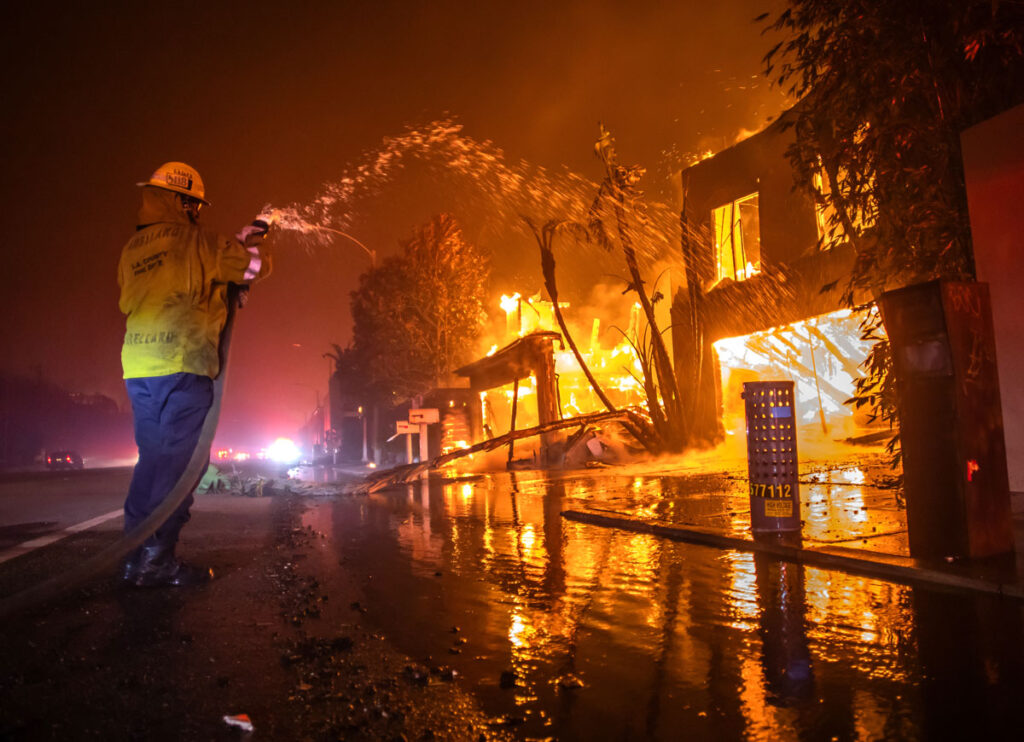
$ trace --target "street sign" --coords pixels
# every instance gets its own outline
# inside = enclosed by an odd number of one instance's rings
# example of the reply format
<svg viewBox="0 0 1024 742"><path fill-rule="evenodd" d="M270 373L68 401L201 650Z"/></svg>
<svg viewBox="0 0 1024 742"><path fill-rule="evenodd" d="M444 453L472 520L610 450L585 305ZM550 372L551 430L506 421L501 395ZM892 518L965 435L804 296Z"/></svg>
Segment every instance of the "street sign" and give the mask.
<svg viewBox="0 0 1024 742"><path fill-rule="evenodd" d="M409 414L409 422L413 424L425 424L438 423L440 419L438 408L423 408L421 409L410 409Z"/></svg>
<svg viewBox="0 0 1024 742"><path fill-rule="evenodd" d="M415 425L409 421L399 420L396 423L396 435L409 434L415 434L419 433L418 425Z"/></svg>

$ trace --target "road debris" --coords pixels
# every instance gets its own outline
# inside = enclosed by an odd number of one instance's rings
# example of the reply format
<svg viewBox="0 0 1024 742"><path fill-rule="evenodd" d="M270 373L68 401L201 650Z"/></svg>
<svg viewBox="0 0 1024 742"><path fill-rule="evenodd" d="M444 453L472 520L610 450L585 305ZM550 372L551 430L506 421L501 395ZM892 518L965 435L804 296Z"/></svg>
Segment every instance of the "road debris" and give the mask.
<svg viewBox="0 0 1024 742"><path fill-rule="evenodd" d="M246 472L235 467L220 466L210 463L196 490L200 494L216 493L250 497L280 496L292 494L316 497L327 497L341 494L344 490L342 484L321 483L306 481L289 476L271 477Z"/></svg>
<svg viewBox="0 0 1024 742"><path fill-rule="evenodd" d="M236 715L225 715L223 718L225 722L230 726L238 727L239 728L246 732L252 732L254 727L248 715L246 714L240 714Z"/></svg>

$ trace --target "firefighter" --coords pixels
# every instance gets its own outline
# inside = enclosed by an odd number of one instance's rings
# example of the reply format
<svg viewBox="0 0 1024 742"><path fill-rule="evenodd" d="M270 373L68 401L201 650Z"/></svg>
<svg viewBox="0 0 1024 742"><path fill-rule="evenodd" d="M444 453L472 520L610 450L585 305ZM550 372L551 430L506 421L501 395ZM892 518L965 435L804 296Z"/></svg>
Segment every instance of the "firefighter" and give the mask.
<svg viewBox="0 0 1024 742"><path fill-rule="evenodd" d="M207 204L203 182L197 171L182 162L169 162L159 167L142 186L142 201L135 233L124 247L119 261L120 310L128 317L121 357L127 391L131 401L139 456L124 505L124 531L129 532L158 507L186 469L213 401L213 381L220 371L219 344L228 313L229 283L245 286L269 273L270 261L262 241L269 227L259 220L243 228L234 238L217 235L199 225L200 209ZM188 520L193 497L191 492L176 511L125 561L121 578L136 587L196 585L212 578L212 570L186 564L176 557L175 548L181 529Z"/></svg>

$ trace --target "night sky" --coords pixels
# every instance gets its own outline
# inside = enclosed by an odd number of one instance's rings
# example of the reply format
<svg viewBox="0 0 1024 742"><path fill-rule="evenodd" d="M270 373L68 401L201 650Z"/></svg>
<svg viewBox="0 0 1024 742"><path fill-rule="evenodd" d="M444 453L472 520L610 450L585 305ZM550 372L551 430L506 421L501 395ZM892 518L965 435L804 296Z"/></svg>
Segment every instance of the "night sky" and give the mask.
<svg viewBox="0 0 1024 742"><path fill-rule="evenodd" d="M401 134L405 126L451 116L475 139L491 141L512 160L523 159L554 170L564 166L595 180L602 174L592 149L600 120L614 132L623 161L648 167L647 190L655 194L679 155L728 146L745 130L758 129L781 110L784 98L761 77L761 58L770 44L752 18L781 6L781 0L721 0L713 2L397 2L270 3L184 2L107 3L69 11L63 4L37 3L6 12L2 23L4 68L4 224L2 285L3 370L43 375L72 391L105 393L125 405L119 357L124 321L117 309L116 265L121 248L133 231L139 195L135 184L166 160L183 160L200 170L213 206L202 213L205 225L232 234L269 203L280 206L306 202L389 135ZM326 350L349 341L348 293L369 261L357 247L342 242L312 250L283 233L276 243L274 276L257 286L237 324L219 444L254 446L293 432L326 389ZM352 234L386 255L439 205L426 198L430 183L410 182L385 189L352 218Z"/></svg>

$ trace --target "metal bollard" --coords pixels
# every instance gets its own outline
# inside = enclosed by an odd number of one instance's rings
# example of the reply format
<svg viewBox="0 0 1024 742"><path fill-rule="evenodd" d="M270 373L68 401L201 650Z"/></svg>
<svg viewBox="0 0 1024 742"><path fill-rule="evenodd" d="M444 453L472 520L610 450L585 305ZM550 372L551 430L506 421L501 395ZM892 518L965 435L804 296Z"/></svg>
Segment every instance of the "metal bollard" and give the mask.
<svg viewBox="0 0 1024 742"><path fill-rule="evenodd" d="M800 532L800 512L794 383L790 381L744 382L742 396L745 401L750 496L751 526L754 534L790 534Z"/></svg>

